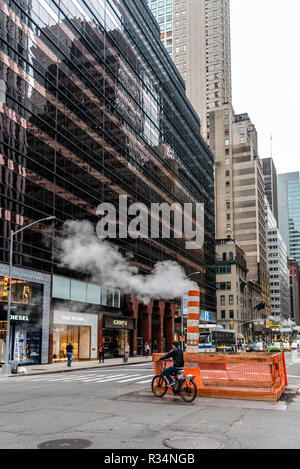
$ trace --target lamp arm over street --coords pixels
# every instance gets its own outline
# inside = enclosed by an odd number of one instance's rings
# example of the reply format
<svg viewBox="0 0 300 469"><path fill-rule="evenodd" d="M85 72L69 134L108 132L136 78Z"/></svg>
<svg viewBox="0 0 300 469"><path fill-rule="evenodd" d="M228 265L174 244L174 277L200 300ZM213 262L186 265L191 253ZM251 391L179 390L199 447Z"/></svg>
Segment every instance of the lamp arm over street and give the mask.
<svg viewBox="0 0 300 469"><path fill-rule="evenodd" d="M51 217L44 218L37 221L30 223L32 224L27 225L24 227L14 232L12 232L13 234L13 236L33 226L38 223L40 223L44 221L49 221L56 220L56 218L55 216L51 216Z"/></svg>

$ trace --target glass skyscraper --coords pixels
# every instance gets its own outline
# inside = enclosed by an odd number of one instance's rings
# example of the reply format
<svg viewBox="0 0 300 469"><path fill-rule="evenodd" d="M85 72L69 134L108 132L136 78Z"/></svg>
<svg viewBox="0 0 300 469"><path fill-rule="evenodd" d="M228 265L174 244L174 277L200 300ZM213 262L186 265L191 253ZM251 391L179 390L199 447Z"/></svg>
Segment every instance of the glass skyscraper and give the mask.
<svg viewBox="0 0 300 469"><path fill-rule="evenodd" d="M295 259L300 264L300 172L292 172L294 173L278 174L278 199L279 221L279 228L281 233L288 248L288 253L289 257Z"/></svg>
<svg viewBox="0 0 300 469"><path fill-rule="evenodd" d="M174 219L171 219L171 239L117 239L116 244L143 273L149 273L157 261L176 260L188 273L201 272L197 278L201 292L201 310L216 312L215 271L214 157L201 137L199 118L187 98L184 82L160 39L160 29L144 0L0 0L0 180L1 194L0 217L0 287L7 270L10 232L46 216L55 215L58 221L55 227L57 237L65 220L89 220L95 227L99 219L96 212L99 203L112 202L118 210L119 195L127 195L129 204L142 203L149 208L151 203L205 203L204 248L193 251L185 250L185 240L175 238ZM57 281L51 283L66 288L55 297L77 302L83 297L78 307L89 301L87 280L83 274L62 270L53 257L51 227L40 224L22 232L16 238L14 253L15 279L26 271L26 280L33 280L30 272L40 272ZM169 331L173 316L156 305L156 319L152 326L159 339ZM149 333L151 326L143 326L144 314L136 311L131 327ZM103 300L98 293L92 312L102 311ZM58 341L63 319L54 311ZM106 309L112 314L113 300L109 303L105 297ZM80 334L69 321L70 333ZM113 330L108 319L102 329ZM86 326L96 329L92 320ZM47 325L51 321L48 305ZM132 342L136 348L136 331ZM111 339L115 341L115 334L110 333ZM193 227L197 221L193 215ZM48 335L45 328L43 338Z"/></svg>

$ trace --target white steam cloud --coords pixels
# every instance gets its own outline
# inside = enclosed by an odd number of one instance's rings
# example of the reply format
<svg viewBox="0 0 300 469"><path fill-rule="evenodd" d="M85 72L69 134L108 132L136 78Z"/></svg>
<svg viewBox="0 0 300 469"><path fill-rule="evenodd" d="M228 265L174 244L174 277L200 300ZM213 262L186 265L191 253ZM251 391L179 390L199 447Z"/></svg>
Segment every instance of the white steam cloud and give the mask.
<svg viewBox="0 0 300 469"><path fill-rule="evenodd" d="M125 294L132 294L137 296L142 301L146 302L151 298L155 299L170 300L180 297L185 294L190 290L198 288L197 284L187 278L185 273L181 266L175 262L171 261L158 262L151 273L147 275L140 274L137 267L129 264L128 260L123 256L116 246L106 241L101 240L97 237L93 225L87 221L69 221L64 224L63 231L64 237L59 242L57 254L61 265L68 268L86 273L91 275L93 281L106 286L119 289Z"/></svg>

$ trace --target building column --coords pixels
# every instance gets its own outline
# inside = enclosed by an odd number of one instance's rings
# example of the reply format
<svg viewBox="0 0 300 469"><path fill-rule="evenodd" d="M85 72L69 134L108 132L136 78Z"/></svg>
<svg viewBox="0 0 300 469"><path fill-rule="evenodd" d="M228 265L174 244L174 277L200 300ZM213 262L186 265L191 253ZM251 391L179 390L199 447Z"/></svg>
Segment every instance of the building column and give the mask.
<svg viewBox="0 0 300 469"><path fill-rule="evenodd" d="M102 345L103 341L103 330L104 320L103 313L98 313L98 342L97 347L98 349L101 343ZM97 349L97 353L98 355L98 351Z"/></svg>
<svg viewBox="0 0 300 469"><path fill-rule="evenodd" d="M154 302L153 313L153 323L154 321L153 328L153 343L155 339L156 340L158 345L158 353L162 353L164 350L163 351L164 324L164 320L165 302L163 301L156 301Z"/></svg>
<svg viewBox="0 0 300 469"><path fill-rule="evenodd" d="M50 315L49 335L49 351L48 362L49 364L53 364L53 332L54 312L53 308L50 308Z"/></svg>
<svg viewBox="0 0 300 469"><path fill-rule="evenodd" d="M134 296L128 296L128 295L124 297L124 311L126 316L130 317L135 319L135 328L133 332L133 356L137 356L137 324L138 320L139 302L138 298Z"/></svg>
<svg viewBox="0 0 300 469"><path fill-rule="evenodd" d="M151 350L152 348L152 318L153 304L153 300L152 301L151 299L147 305L141 304L139 305L139 309L141 316L141 334L143 338L143 345L145 348L145 344L148 343L150 347Z"/></svg>
<svg viewBox="0 0 300 469"><path fill-rule="evenodd" d="M165 327L166 351L170 351L172 348L172 344L174 340L175 330L175 324L176 304L174 303L165 302Z"/></svg>

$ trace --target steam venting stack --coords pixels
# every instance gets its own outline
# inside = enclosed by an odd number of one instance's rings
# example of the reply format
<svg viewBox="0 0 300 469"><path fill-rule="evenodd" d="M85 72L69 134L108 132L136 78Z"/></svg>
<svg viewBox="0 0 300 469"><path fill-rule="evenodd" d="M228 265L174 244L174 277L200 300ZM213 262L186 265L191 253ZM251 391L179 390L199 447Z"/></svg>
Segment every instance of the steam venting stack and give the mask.
<svg viewBox="0 0 300 469"><path fill-rule="evenodd" d="M200 310L200 291L189 291L188 296L188 303L187 326L187 353L191 353L198 354L199 352L199 332Z"/></svg>

